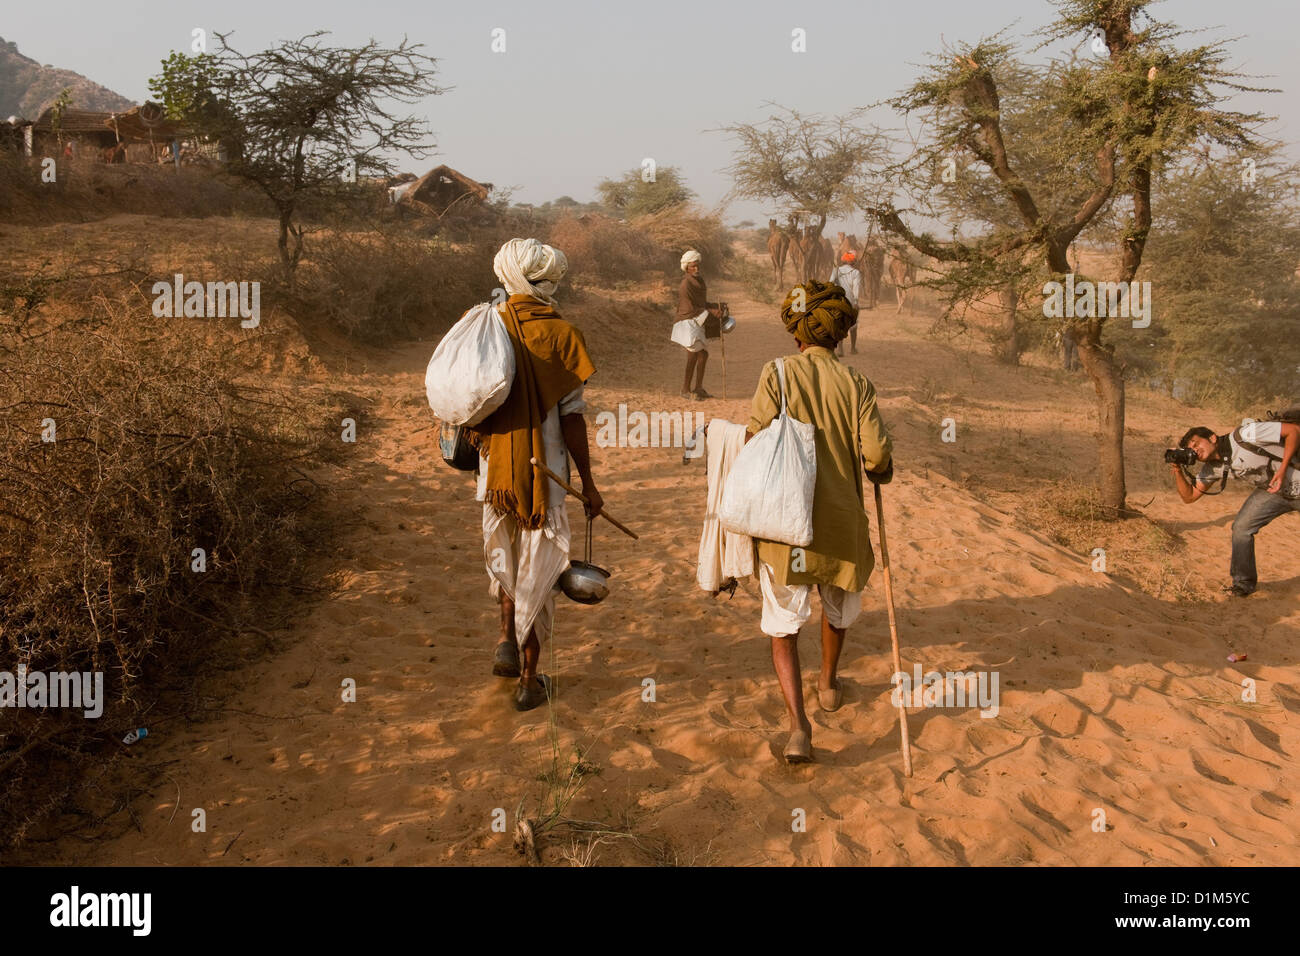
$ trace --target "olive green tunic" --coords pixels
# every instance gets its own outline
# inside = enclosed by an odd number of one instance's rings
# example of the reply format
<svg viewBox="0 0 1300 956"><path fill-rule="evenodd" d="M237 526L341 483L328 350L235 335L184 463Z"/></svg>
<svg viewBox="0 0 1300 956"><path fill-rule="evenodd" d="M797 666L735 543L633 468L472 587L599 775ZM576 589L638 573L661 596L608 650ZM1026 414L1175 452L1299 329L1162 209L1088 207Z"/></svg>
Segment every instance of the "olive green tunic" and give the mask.
<svg viewBox="0 0 1300 956"><path fill-rule="evenodd" d="M783 585L832 584L852 593L863 590L875 563L869 537L869 520L863 506L863 467L876 472L890 465L892 445L877 409L874 385L859 372L841 363L830 349L813 345L800 354L784 358L788 413L795 419L815 425L816 469L812 543L795 556L790 545L758 539L758 556L773 568L776 582ZM748 431L757 434L780 414L779 378L773 362L764 367L753 402Z"/></svg>

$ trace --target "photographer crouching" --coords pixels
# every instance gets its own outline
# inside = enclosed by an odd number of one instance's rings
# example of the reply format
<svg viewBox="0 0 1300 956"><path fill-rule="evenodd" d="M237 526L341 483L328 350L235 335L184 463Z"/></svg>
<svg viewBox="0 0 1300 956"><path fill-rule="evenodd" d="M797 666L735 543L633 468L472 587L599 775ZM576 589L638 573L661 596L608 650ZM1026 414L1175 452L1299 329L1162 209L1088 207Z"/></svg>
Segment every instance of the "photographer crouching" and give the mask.
<svg viewBox="0 0 1300 956"><path fill-rule="evenodd" d="M1229 475L1255 485L1255 491L1245 500L1232 525L1231 584L1222 590L1242 598L1256 591L1255 534L1281 514L1300 511L1300 463L1296 450L1300 442L1300 408L1292 408L1265 421L1249 421L1227 435L1220 436L1204 426L1189 429L1179 442L1179 447L1165 452L1180 498L1190 504L1204 495L1221 493ZM1192 478L1185 469L1200 463L1200 470ZM1217 482L1219 491L1211 490Z"/></svg>

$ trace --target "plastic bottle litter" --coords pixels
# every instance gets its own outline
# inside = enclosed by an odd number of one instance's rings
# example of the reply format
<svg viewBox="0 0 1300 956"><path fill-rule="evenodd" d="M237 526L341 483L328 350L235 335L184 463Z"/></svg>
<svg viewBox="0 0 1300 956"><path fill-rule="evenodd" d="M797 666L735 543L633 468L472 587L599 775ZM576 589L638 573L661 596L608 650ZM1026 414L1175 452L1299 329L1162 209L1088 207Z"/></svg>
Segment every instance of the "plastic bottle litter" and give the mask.
<svg viewBox="0 0 1300 956"><path fill-rule="evenodd" d="M147 728L138 728L130 732L123 738L123 744L130 745L147 736L148 732Z"/></svg>

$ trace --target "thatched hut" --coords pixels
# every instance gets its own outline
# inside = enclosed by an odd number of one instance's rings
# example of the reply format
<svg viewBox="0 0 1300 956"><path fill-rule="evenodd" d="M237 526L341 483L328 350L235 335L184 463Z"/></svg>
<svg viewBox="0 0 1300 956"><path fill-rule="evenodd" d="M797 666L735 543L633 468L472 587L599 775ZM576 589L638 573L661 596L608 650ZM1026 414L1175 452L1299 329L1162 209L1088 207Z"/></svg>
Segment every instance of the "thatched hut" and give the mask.
<svg viewBox="0 0 1300 956"><path fill-rule="evenodd" d="M480 183L445 165L439 165L421 177L410 182L388 187L389 201L402 210L409 208L440 219L451 215L463 214L485 203L493 186L489 183Z"/></svg>
<svg viewBox="0 0 1300 956"><path fill-rule="evenodd" d="M37 156L59 156L70 148L73 155L83 154L100 155L105 151L111 151L119 144L119 138L107 124L113 115L107 112L67 109L57 119L54 106L43 111L33 125L32 146L33 154Z"/></svg>

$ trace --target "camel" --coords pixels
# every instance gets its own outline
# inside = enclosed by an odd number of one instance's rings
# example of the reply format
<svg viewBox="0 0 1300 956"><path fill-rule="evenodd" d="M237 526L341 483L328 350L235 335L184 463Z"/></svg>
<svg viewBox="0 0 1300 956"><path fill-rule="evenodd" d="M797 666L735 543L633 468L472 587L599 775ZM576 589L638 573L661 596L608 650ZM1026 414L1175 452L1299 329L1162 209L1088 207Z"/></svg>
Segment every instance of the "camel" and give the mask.
<svg viewBox="0 0 1300 956"><path fill-rule="evenodd" d="M915 281L916 267L904 247L900 244L890 244L888 267L891 281L895 289L898 305L897 313L901 313L908 292Z"/></svg>
<svg viewBox="0 0 1300 956"><path fill-rule="evenodd" d="M788 250L796 279L800 282L804 281L806 259L802 242L802 232L797 220L792 217L786 233L788 241Z"/></svg>
<svg viewBox="0 0 1300 956"><path fill-rule="evenodd" d="M878 303L881 287L886 252L884 246L873 236L869 236L863 245L857 264L863 279L863 285L861 295L862 307L866 309L874 309Z"/></svg>
<svg viewBox="0 0 1300 956"><path fill-rule="evenodd" d="M790 236L778 227L776 219L769 219L769 232L767 247L771 259L777 291L784 290L784 276L786 261L790 251L791 243Z"/></svg>
<svg viewBox="0 0 1300 956"><path fill-rule="evenodd" d="M815 279L823 281L828 273L829 258L834 253L829 241L820 236L820 231L810 225L804 228L802 237L799 243L803 259L803 267L800 280L805 282Z"/></svg>

